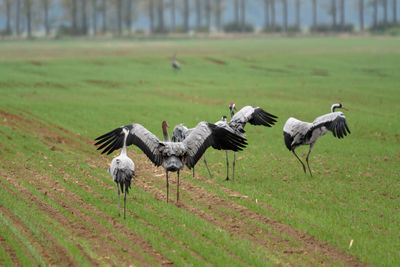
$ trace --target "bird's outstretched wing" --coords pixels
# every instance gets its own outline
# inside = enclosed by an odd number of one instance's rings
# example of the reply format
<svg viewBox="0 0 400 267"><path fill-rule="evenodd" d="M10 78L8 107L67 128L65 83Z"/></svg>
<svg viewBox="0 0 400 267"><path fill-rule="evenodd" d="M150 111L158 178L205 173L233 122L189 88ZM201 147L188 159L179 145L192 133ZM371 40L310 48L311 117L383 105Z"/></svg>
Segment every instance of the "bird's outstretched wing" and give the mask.
<svg viewBox="0 0 400 267"><path fill-rule="evenodd" d="M229 122L229 124L235 131L244 132L244 128L247 122L253 125L262 125L268 127L270 127L276 123L277 116L271 114L259 107L245 106L235 114Z"/></svg>
<svg viewBox="0 0 400 267"><path fill-rule="evenodd" d="M94 145L101 145L96 149L99 150L103 149L102 154L106 153L109 154L123 146L124 134L122 130L124 128L128 129L129 132L127 138L126 145L128 146L133 144L139 147L146 155L156 166L160 166L162 163L162 156L159 150L159 148L162 144L158 138L140 124L129 124L131 125L122 126L111 131L95 139L98 142Z"/></svg>
<svg viewBox="0 0 400 267"><path fill-rule="evenodd" d="M186 154L186 164L190 169L194 166L204 153L208 147L212 146L216 149L230 150L237 151L241 151L247 144L246 139L227 130L214 124L206 122L200 122L186 138L183 142L187 149Z"/></svg>
<svg viewBox="0 0 400 267"><path fill-rule="evenodd" d="M348 134L346 133L351 133L347 125L345 115L341 112L334 112L319 117L314 120L313 124L308 133L308 134L312 135L312 131L317 128L324 127L325 127L333 133L334 137L342 138Z"/></svg>

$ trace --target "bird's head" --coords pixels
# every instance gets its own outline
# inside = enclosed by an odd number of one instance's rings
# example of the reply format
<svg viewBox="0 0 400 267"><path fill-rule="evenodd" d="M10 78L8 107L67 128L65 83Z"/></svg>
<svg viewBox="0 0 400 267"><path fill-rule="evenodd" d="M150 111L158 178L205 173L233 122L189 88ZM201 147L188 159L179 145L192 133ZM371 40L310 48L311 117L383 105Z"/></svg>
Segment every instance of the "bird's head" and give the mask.
<svg viewBox="0 0 400 267"><path fill-rule="evenodd" d="M236 110L235 104L236 103L232 102L229 104L229 108L232 113L235 109Z"/></svg>
<svg viewBox="0 0 400 267"><path fill-rule="evenodd" d="M166 123L168 122L164 120L162 123L162 128L165 129L169 127L168 123Z"/></svg>
<svg viewBox="0 0 400 267"><path fill-rule="evenodd" d="M225 122L227 120L227 116L223 115L221 120Z"/></svg>
<svg viewBox="0 0 400 267"><path fill-rule="evenodd" d="M335 112L336 107L337 108L340 108L345 110L349 110L340 103L336 103L331 106L331 111L334 112Z"/></svg>

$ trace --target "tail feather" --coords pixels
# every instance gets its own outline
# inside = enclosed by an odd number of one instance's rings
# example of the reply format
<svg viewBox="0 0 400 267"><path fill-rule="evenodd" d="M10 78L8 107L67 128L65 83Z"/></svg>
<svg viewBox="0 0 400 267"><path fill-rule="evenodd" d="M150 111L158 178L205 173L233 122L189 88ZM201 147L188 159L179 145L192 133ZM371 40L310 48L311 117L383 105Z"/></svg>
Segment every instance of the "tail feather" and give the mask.
<svg viewBox="0 0 400 267"><path fill-rule="evenodd" d="M289 134L285 132L283 132L285 144L289 151L293 150L292 149L292 147L293 137Z"/></svg>
<svg viewBox="0 0 400 267"><path fill-rule="evenodd" d="M114 181L118 184L120 188L123 194L125 189L128 194L131 187L131 181L134 177L134 171L130 170L122 169L122 170L120 169L116 171L116 173Z"/></svg>

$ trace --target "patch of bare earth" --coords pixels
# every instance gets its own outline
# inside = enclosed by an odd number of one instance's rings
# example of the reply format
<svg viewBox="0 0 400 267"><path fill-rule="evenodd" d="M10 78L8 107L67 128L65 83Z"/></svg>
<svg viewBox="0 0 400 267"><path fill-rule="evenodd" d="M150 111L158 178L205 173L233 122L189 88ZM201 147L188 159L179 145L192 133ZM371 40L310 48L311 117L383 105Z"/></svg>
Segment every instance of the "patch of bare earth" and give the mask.
<svg viewBox="0 0 400 267"><path fill-rule="evenodd" d="M5 251L10 258L13 264L13 266L21 266L23 265L19 262L14 250L9 246L4 237L0 235L0 245ZM0 258L0 265L3 266L6 264Z"/></svg>
<svg viewBox="0 0 400 267"><path fill-rule="evenodd" d="M100 86L104 88L117 88L121 87L121 83L112 81L104 80L86 80L85 82L93 85Z"/></svg>
<svg viewBox="0 0 400 267"><path fill-rule="evenodd" d="M36 207L50 216L55 220L59 222L63 222L68 221L64 215L60 213L53 207L49 205L35 196L24 187L21 184L19 180L15 173L8 174L1 172L1 176L4 180L0 180L0 183L7 183L17 190L18 190L18 194L10 190L5 190L17 200L23 202L30 203L26 205L30 210L32 207ZM80 247L80 251L84 258L93 264L99 263L96 261L92 260L90 256L86 253L82 247ZM53 248L49 248L48 253L56 254ZM69 256L65 254L63 255L64 259L63 260ZM7 186L2 185L4 189ZM52 239L52 236L47 238ZM73 230L72 228L68 230Z"/></svg>
<svg viewBox="0 0 400 267"><path fill-rule="evenodd" d="M209 62L211 62L218 65L227 65L227 62L214 58L208 57L204 57L203 59Z"/></svg>
<svg viewBox="0 0 400 267"><path fill-rule="evenodd" d="M53 82L44 81L42 82L38 82L34 84L34 87L37 88L49 88L62 89L66 89L67 87L62 84Z"/></svg>
<svg viewBox="0 0 400 267"><path fill-rule="evenodd" d="M254 65L250 65L249 68L253 69L260 70L268 72L283 73L288 73L288 71L284 69L275 68L271 68L265 67Z"/></svg>
<svg viewBox="0 0 400 267"><path fill-rule="evenodd" d="M15 215L5 207L1 207L0 210L4 217L5 216L12 222L14 227L15 227L29 239L30 243L35 245L38 249L41 256L47 262L51 265L55 265L70 266L74 263L70 256L67 252L64 247L58 245L56 241L52 236L48 235L45 243L35 238L35 234ZM41 232L45 233L47 231L40 224L36 227L40 228Z"/></svg>
<svg viewBox="0 0 400 267"><path fill-rule="evenodd" d="M32 60L28 62L31 63L29 64L36 66L41 66L44 64L40 61L34 60Z"/></svg>

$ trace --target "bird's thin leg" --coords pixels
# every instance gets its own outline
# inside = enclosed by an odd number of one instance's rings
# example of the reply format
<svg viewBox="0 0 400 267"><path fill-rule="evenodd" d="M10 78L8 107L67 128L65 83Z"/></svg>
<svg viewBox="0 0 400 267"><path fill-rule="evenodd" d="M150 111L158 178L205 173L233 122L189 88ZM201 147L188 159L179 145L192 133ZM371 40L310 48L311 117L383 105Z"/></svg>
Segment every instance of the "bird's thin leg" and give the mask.
<svg viewBox="0 0 400 267"><path fill-rule="evenodd" d="M234 152L233 167L232 179L234 182L234 177L235 167L236 153L237 152Z"/></svg>
<svg viewBox="0 0 400 267"><path fill-rule="evenodd" d="M126 200L127 188L125 188L124 199L124 219L126 219Z"/></svg>
<svg viewBox="0 0 400 267"><path fill-rule="evenodd" d="M120 191L118 183L115 185L117 186L118 200L118 214L120 217Z"/></svg>
<svg viewBox="0 0 400 267"><path fill-rule="evenodd" d="M193 179L195 176L195 167L193 167Z"/></svg>
<svg viewBox="0 0 400 267"><path fill-rule="evenodd" d="M293 153L300 162L302 164L304 173L306 173L306 169L304 164L301 160L297 155L293 149L292 151Z"/></svg>
<svg viewBox="0 0 400 267"><path fill-rule="evenodd" d="M226 158L227 168L227 175L226 179L228 182L229 178L229 163L228 156L228 152L229 151L225 150L226 154Z"/></svg>
<svg viewBox="0 0 400 267"><path fill-rule="evenodd" d="M209 169L205 156L203 156L203 159L208 172L211 179L212 179L212 175Z"/></svg>
<svg viewBox="0 0 400 267"><path fill-rule="evenodd" d="M177 172L177 203L179 200L179 190L180 178L179 173L180 175L179 169Z"/></svg>
<svg viewBox="0 0 400 267"><path fill-rule="evenodd" d="M167 203L168 203L169 189L168 175L168 171L166 171L166 180L167 194Z"/></svg>
<svg viewBox="0 0 400 267"><path fill-rule="evenodd" d="M310 174L311 178L312 177L312 173L309 165L309 156L314 145L315 144L311 144L310 147L310 148L306 157L306 160L307 164Z"/></svg>

